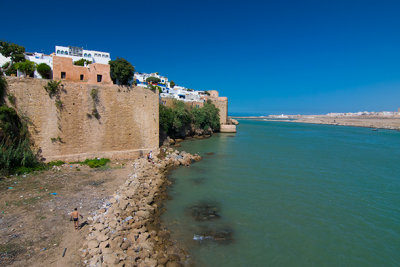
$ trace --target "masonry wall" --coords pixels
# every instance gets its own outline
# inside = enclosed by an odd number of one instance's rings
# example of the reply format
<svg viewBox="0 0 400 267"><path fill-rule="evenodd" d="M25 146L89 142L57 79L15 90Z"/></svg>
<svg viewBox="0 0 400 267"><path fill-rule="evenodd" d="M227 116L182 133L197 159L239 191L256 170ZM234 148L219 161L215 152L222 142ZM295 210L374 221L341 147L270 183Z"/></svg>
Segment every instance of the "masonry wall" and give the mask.
<svg viewBox="0 0 400 267"><path fill-rule="evenodd" d="M207 96L206 99L211 100L211 101L219 110L220 122L221 126L223 124L227 124L228 114L228 101L227 97L218 97L218 91L215 97L215 94L211 96ZM161 100L163 105L167 106L168 107L173 107L175 99L171 98L162 98ZM194 107L198 106L199 107L203 107L205 103L201 102L185 102L186 105L193 108ZM215 92L217 91L212 91Z"/></svg>
<svg viewBox="0 0 400 267"><path fill-rule="evenodd" d="M174 107L174 102L177 100L173 98L161 98L162 103L163 105L171 108ZM198 107L200 108L204 106L204 102L190 101L192 102L184 102L187 106L193 108Z"/></svg>
<svg viewBox="0 0 400 267"><path fill-rule="evenodd" d="M225 97L208 97L212 102L219 110L220 120L220 124L227 124L228 114L228 99Z"/></svg>
<svg viewBox="0 0 400 267"><path fill-rule="evenodd" d="M159 116L158 111L159 99L158 94L150 90L137 87L130 89L113 85L92 85L80 83L65 82L60 97L64 107L60 110L56 108L55 99L50 98L44 87L49 80L26 78L7 77L8 89L16 98L16 108L21 115L27 116L30 120L29 130L33 138L36 149L41 149L42 155L47 161L58 160L58 159L68 161L83 160L87 158L104 157L116 159L133 158L158 148L159 136ZM99 119L87 115L92 113L93 105L93 100L90 93L93 88L98 89L98 102L96 107L100 115Z"/></svg>

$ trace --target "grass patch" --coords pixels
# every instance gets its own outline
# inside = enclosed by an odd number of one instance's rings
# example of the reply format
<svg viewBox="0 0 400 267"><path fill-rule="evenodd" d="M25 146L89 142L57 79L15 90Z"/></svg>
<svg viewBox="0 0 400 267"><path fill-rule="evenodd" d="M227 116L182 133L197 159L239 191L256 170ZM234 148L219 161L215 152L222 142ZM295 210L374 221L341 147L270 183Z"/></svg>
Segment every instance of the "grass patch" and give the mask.
<svg viewBox="0 0 400 267"><path fill-rule="evenodd" d="M44 164L43 165L39 165L34 167L26 167L22 166L15 169L14 174L19 174L17 175L25 174L37 171L43 171L48 169L48 166Z"/></svg>
<svg viewBox="0 0 400 267"><path fill-rule="evenodd" d="M0 244L0 263L4 266L9 265L15 260L18 255L23 253L26 251L25 250L20 244L14 243L10 243L6 244Z"/></svg>
<svg viewBox="0 0 400 267"><path fill-rule="evenodd" d="M107 158L101 158L99 159L86 159L85 161L81 162L70 162L70 164L76 164L87 165L91 168L98 168L104 166L111 161Z"/></svg>
<svg viewBox="0 0 400 267"><path fill-rule="evenodd" d="M56 166L60 166L64 164L65 164L65 162L60 160L56 160L58 161L52 161L47 164L49 167Z"/></svg>
<svg viewBox="0 0 400 267"><path fill-rule="evenodd" d="M63 142L60 136L57 136L57 138L52 137L51 140L52 143L58 142L63 143Z"/></svg>
<svg viewBox="0 0 400 267"><path fill-rule="evenodd" d="M52 161L46 164L41 164L37 166L33 167L27 167L21 166L15 169L14 174L19 174L17 175L32 173L32 172L43 171L48 170L54 166L60 166L66 163L63 161L57 160L59 161Z"/></svg>

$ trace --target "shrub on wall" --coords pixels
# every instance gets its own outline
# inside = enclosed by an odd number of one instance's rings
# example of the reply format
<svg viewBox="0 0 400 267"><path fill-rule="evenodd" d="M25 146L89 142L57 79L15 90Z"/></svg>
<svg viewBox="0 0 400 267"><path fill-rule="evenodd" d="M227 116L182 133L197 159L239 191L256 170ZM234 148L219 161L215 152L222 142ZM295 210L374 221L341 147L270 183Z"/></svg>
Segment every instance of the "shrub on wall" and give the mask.
<svg viewBox="0 0 400 267"><path fill-rule="evenodd" d="M51 74L51 67L45 63L41 63L39 64L38 64L36 68L38 72L42 77L42 78L47 79L49 79Z"/></svg>
<svg viewBox="0 0 400 267"><path fill-rule="evenodd" d="M49 81L44 87L44 88L48 93L50 97L51 97L55 96L59 94L60 90L61 81L57 81L51 80L53 81Z"/></svg>
<svg viewBox="0 0 400 267"><path fill-rule="evenodd" d="M95 103L98 103L99 99L98 98L98 89L94 88L93 88L90 93L90 95Z"/></svg>
<svg viewBox="0 0 400 267"><path fill-rule="evenodd" d="M16 99L14 95L10 94L7 96L10 103L11 103L14 107L16 103Z"/></svg>
<svg viewBox="0 0 400 267"><path fill-rule="evenodd" d="M87 66L88 65L92 63L93 62L85 59L81 59L76 61L72 64L79 66L85 66L85 62Z"/></svg>

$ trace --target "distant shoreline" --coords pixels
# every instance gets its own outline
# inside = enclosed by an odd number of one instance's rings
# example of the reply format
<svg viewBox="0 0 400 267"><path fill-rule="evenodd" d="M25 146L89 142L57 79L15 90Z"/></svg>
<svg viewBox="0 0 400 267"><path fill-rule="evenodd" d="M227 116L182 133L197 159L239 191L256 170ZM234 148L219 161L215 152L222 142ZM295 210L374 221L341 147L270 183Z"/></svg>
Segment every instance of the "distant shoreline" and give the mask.
<svg viewBox="0 0 400 267"><path fill-rule="evenodd" d="M288 116L284 118L265 116L261 116L233 117L231 118L240 119L265 120L268 121L281 121L301 123L323 124L328 125L336 125L347 126L362 127L378 129L383 129L400 130L400 116L338 116L316 115L295 115L293 116Z"/></svg>

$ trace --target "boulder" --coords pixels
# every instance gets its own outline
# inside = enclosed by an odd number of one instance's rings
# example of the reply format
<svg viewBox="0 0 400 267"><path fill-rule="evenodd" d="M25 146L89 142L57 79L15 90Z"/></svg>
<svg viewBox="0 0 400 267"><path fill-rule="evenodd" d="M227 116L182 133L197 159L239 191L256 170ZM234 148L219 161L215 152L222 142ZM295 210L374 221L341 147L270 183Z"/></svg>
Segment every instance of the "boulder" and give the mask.
<svg viewBox="0 0 400 267"><path fill-rule="evenodd" d="M99 242L96 240L90 240L88 243L88 247L89 249L93 249L99 247Z"/></svg>
<svg viewBox="0 0 400 267"><path fill-rule="evenodd" d="M119 259L116 255L112 254L106 254L104 255L103 256L103 261L104 263L112 266L113 265L118 264L120 260Z"/></svg>
<svg viewBox="0 0 400 267"><path fill-rule="evenodd" d="M130 246L130 244L128 240L124 241L121 245L121 249L123 250L127 250Z"/></svg>
<svg viewBox="0 0 400 267"><path fill-rule="evenodd" d="M150 258L146 258L144 261L146 264L146 266L151 267L156 267L157 265L157 260L155 259Z"/></svg>
<svg viewBox="0 0 400 267"><path fill-rule="evenodd" d="M97 223L92 227L96 230L101 231L105 228L104 224L100 223Z"/></svg>
<svg viewBox="0 0 400 267"><path fill-rule="evenodd" d="M103 255L105 254L109 254L113 253L113 250L110 248L102 248L101 251Z"/></svg>
<svg viewBox="0 0 400 267"><path fill-rule="evenodd" d="M106 241L109 239L109 236L105 234L99 233L101 234L98 234L96 238L97 238L97 240L101 242Z"/></svg>
<svg viewBox="0 0 400 267"><path fill-rule="evenodd" d="M183 265L179 263L180 262L172 261L168 261L166 265L164 266L169 267L180 267Z"/></svg>
<svg viewBox="0 0 400 267"><path fill-rule="evenodd" d="M140 210L136 212L136 216L138 216L140 218L148 218L150 214L149 213L148 211L147 211Z"/></svg>

